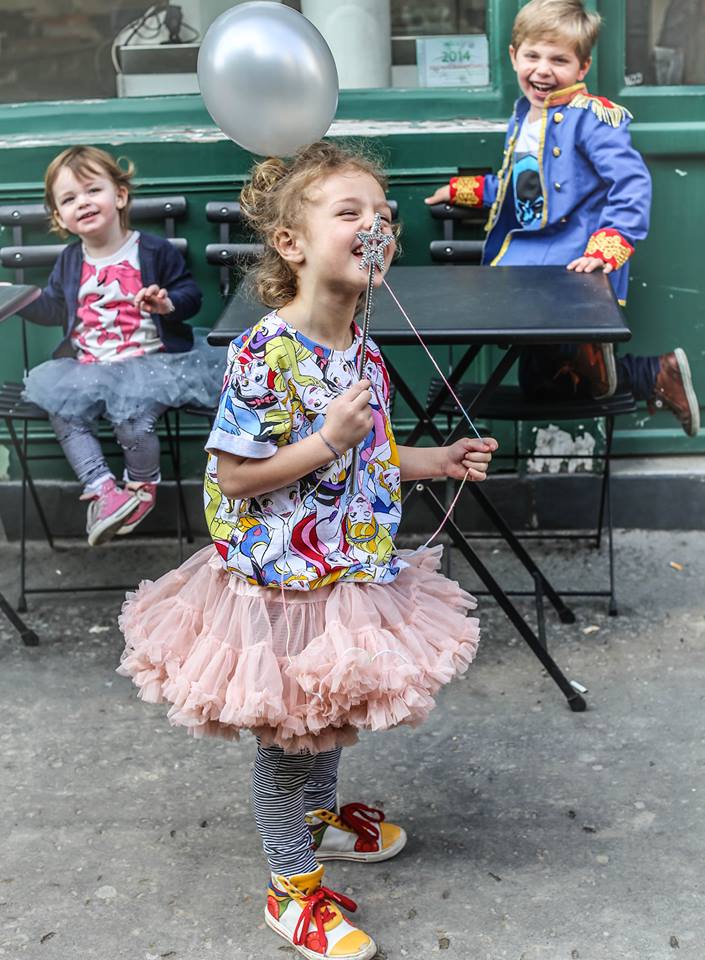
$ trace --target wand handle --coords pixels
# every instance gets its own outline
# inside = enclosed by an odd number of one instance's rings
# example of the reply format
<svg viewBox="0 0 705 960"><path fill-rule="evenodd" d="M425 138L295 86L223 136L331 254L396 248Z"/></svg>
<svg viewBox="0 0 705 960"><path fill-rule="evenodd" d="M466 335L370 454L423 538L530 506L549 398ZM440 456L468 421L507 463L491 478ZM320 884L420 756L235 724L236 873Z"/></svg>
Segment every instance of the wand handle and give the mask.
<svg viewBox="0 0 705 960"><path fill-rule="evenodd" d="M361 340L360 351L358 361L358 380L363 379L366 358L367 344L372 304L372 296L375 268L375 261L371 258L369 269L365 300ZM353 451L351 466L351 492L353 496L359 489L359 458L360 454L359 445L356 445Z"/></svg>

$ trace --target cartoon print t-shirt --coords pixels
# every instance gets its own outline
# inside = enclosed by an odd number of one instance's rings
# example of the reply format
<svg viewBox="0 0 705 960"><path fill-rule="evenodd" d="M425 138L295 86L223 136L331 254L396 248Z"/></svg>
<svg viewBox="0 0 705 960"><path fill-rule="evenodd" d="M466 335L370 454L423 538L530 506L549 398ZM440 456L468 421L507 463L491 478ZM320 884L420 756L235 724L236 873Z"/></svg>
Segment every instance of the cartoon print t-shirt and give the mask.
<svg viewBox="0 0 705 960"><path fill-rule="evenodd" d="M531 122L526 118L523 122L515 146L513 176L516 218L523 229L538 229L541 224L544 202L538 160L541 118Z"/></svg>
<svg viewBox="0 0 705 960"><path fill-rule="evenodd" d="M77 320L71 334L71 340L80 362L111 362L161 351L164 347L149 313L134 306L134 296L144 285L141 278L139 255L139 232L133 231L121 248L109 257L97 259L90 256L83 249L83 261L78 294Z"/></svg>
<svg viewBox="0 0 705 960"><path fill-rule="evenodd" d="M358 483L354 492L348 480L353 451L287 487L249 499L230 500L222 494L217 483L217 450L248 458L271 458L281 446L306 438L322 427L329 402L356 382L360 335L357 327L352 345L342 352L318 345L289 325L274 311L230 344L225 379L217 413L206 448L209 453L205 479L204 498L208 528L225 569L261 586L308 590L343 579L382 583L393 580L405 563L395 555L393 542L401 517L399 460L389 416L389 378L378 348L368 339L364 375L371 381L373 428L360 446Z"/></svg>

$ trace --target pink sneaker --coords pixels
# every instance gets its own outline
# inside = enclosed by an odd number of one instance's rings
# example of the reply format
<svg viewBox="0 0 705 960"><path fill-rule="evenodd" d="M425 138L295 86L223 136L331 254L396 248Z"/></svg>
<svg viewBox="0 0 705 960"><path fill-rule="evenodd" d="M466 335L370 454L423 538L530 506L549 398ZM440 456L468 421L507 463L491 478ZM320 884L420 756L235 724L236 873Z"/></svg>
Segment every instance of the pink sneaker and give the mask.
<svg viewBox="0 0 705 960"><path fill-rule="evenodd" d="M101 486L98 493L93 497L88 507L86 531L88 535L88 544L94 546L106 542L113 537L126 518L133 513L139 502L134 492L118 487L113 477L105 480Z"/></svg>
<svg viewBox="0 0 705 960"><path fill-rule="evenodd" d="M116 536L122 536L131 533L146 516L153 510L156 500L157 483L144 483L139 488L130 490L126 487L126 491L131 493L137 498L138 504L136 508L129 516L126 521L117 531Z"/></svg>

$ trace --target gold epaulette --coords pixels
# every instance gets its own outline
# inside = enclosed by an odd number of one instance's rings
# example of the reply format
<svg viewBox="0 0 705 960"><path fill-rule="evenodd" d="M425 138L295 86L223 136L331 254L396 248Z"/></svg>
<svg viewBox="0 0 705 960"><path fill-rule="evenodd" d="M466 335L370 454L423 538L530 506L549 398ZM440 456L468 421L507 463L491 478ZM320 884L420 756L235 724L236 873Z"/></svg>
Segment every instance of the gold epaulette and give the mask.
<svg viewBox="0 0 705 960"><path fill-rule="evenodd" d="M591 109L595 116L601 121L608 124L617 129L625 119L633 119L632 114L626 108L603 97L582 92L577 94L569 103L567 107L572 107L584 109Z"/></svg>

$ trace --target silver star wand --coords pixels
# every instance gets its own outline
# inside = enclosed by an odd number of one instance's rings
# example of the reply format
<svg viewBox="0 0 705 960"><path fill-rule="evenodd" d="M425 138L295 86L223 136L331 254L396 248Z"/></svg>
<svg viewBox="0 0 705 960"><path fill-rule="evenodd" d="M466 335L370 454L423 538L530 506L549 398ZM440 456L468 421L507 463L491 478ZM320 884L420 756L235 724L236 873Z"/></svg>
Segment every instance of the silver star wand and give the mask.
<svg viewBox="0 0 705 960"><path fill-rule="evenodd" d="M360 350L358 368L358 378L362 379L364 375L368 335L372 308L373 291L375 268L383 270L385 265L385 250L393 241L393 235L382 233L381 224L381 216L378 212L374 217L371 229L367 231L359 231L356 235L363 247L363 254L359 265L360 269L369 268L365 299ZM351 470L351 492L356 493L359 483L359 445L353 451Z"/></svg>

